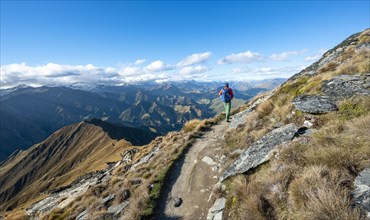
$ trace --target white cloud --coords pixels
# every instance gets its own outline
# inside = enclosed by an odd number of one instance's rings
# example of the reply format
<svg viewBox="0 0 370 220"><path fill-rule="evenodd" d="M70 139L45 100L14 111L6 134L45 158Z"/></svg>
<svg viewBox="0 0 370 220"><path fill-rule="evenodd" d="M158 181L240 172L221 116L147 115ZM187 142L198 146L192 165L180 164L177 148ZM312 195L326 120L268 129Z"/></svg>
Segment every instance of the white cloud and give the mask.
<svg viewBox="0 0 370 220"><path fill-rule="evenodd" d="M206 66L199 65L197 66L188 66L183 68L178 72L182 75L191 75L196 74L203 73L209 70L210 69Z"/></svg>
<svg viewBox="0 0 370 220"><path fill-rule="evenodd" d="M270 57L271 60L276 61L289 61L289 58L295 56L303 54L308 51L304 49L303 50L297 51L287 51L276 54L272 54Z"/></svg>
<svg viewBox="0 0 370 220"><path fill-rule="evenodd" d="M318 53L312 55L305 58L304 60L309 62L313 62L319 60L322 56L327 50L323 49L320 49L318 52Z"/></svg>
<svg viewBox="0 0 370 220"><path fill-rule="evenodd" d="M45 65L37 66L33 67L29 66L25 63L17 63L1 66L1 87L4 88L13 87L22 84L33 85L49 85L53 84L64 85L79 82L95 83L100 82L109 82L113 80L118 74L115 68L110 67L104 68L95 66L91 64L85 65L79 65L75 66L69 65L62 65L53 63L49 63Z"/></svg>
<svg viewBox="0 0 370 220"><path fill-rule="evenodd" d="M197 64L202 63L206 61L211 57L212 53L210 52L206 52L204 53L196 53L189 56L180 61L177 65L178 67L182 67Z"/></svg>
<svg viewBox="0 0 370 220"><path fill-rule="evenodd" d="M173 69L170 65L165 64L164 62L160 60L156 60L145 67L145 70L150 71L155 71L153 72L161 71L165 71Z"/></svg>
<svg viewBox="0 0 370 220"><path fill-rule="evenodd" d="M134 76L140 74L144 73L143 72L142 68L134 66L124 66L119 72L120 75L123 76Z"/></svg>
<svg viewBox="0 0 370 220"><path fill-rule="evenodd" d="M133 76L124 77L123 80L124 82L131 83L143 82L147 81L158 80L164 80L168 78L169 77L165 74L146 73L145 73L144 74Z"/></svg>
<svg viewBox="0 0 370 220"><path fill-rule="evenodd" d="M260 67L256 68L244 67L240 67L232 69L232 73L237 74L238 74L238 77L243 78L252 78L256 79L273 78L287 78L300 71L306 67L303 66L287 66L283 67Z"/></svg>
<svg viewBox="0 0 370 220"><path fill-rule="evenodd" d="M143 64L146 60L147 59L139 59L137 60L136 60L134 64L137 65Z"/></svg>
<svg viewBox="0 0 370 220"><path fill-rule="evenodd" d="M263 60L263 56L261 54L254 52L250 51L246 51L244 52L235 54L235 53L229 55L223 58L218 61L218 64L223 64L240 63L249 63L257 61L261 61Z"/></svg>

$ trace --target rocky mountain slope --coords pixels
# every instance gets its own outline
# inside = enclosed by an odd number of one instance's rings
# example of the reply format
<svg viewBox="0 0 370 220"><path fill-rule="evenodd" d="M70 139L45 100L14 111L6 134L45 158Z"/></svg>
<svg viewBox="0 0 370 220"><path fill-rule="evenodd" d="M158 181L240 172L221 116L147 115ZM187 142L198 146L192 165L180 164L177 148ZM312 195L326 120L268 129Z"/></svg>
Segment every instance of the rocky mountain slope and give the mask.
<svg viewBox="0 0 370 220"><path fill-rule="evenodd" d="M148 143L156 136L152 133L133 128L124 127L111 124L96 119L90 121L77 123L63 128L57 131L44 141L31 147L30 149L13 154L10 158L1 165L0 174L0 210L6 210L33 199L37 197L40 193L44 193L48 190L55 189L66 186L72 182L77 178L89 173L105 168L107 163L116 161L120 158L120 154L124 150L131 146L131 144L140 145Z"/></svg>
<svg viewBox="0 0 370 220"><path fill-rule="evenodd" d="M157 138L148 145L127 149L122 155L119 161L95 175L82 178L65 188L50 193L25 209L15 208L12 212L4 213L5 218L12 219L27 217L35 220L41 216L47 219L218 219L366 219L370 212L369 203L370 188L369 184L370 154L369 141L370 126L370 29L351 36L337 47L329 51L316 63L294 76L274 91L256 97L246 104L233 112L232 123L226 125L223 114L204 121L194 120L188 121L181 130ZM191 188L184 188L184 183L180 180L185 180Z"/></svg>

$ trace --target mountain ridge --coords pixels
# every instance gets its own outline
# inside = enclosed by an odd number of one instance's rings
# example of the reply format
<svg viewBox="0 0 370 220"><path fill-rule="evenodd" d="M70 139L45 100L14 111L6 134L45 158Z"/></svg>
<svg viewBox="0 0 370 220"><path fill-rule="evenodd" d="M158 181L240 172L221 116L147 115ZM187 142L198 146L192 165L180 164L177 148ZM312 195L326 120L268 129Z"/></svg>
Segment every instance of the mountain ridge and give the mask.
<svg viewBox="0 0 370 220"><path fill-rule="evenodd" d="M77 177L83 174L104 168L108 162L114 162L119 160L121 152L126 148L133 146L128 141L138 145L146 144L154 138L153 134L137 129L118 126L96 119L85 122L80 122L63 128L57 131L44 141L35 145L26 151L22 151L14 155L1 165L0 179L1 191L0 189L1 209L5 209L26 201L31 197L48 189L62 186L71 182ZM28 196L23 196L24 192L29 192ZM28 190L32 190L31 194Z"/></svg>

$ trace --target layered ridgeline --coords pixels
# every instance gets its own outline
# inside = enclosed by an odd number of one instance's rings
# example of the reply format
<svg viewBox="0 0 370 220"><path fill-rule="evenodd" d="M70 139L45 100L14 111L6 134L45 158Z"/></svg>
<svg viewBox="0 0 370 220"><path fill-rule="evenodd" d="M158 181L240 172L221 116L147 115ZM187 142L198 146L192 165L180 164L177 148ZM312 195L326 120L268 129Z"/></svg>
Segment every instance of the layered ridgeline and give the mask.
<svg viewBox="0 0 370 220"><path fill-rule="evenodd" d="M25 149L43 140L61 127L92 118L97 118L106 121L149 130L161 135L174 130L179 130L186 121L197 118L207 118L212 117L220 111L222 104L216 97L222 82L204 83L190 81L181 83L165 84L148 83L140 85L131 85L113 86L74 84L69 87L42 87L36 88L20 86L16 88L5 90L0 90L0 162L17 149ZM253 87L243 82L234 82L236 96L238 100L234 102L234 106L240 105L258 93L272 88L272 86L282 82L280 78L271 82L261 81Z"/></svg>
<svg viewBox="0 0 370 220"><path fill-rule="evenodd" d="M0 210L12 209L18 205L36 198L47 191L52 190L69 185L79 177L105 168L107 164L119 160L122 152L132 146L131 144L138 145L142 145L151 141L155 137L154 133L132 128L119 126L107 123L97 119L93 119L89 121L77 123L63 128L54 133L44 141L31 147L30 149L16 153L9 157L2 165L0 171Z"/></svg>
<svg viewBox="0 0 370 220"><path fill-rule="evenodd" d="M223 115L203 121L196 120L188 121L180 131L170 133L163 137L159 137L147 145L139 147L131 147L123 152L119 161L92 175L81 177L68 186L52 191L45 191L44 198L38 198L3 214L10 220L24 217L54 219L212 219L366 219L370 212L369 202L370 150L369 146L370 120L369 74L370 70L370 29L352 35L336 47L326 52L320 60L294 76L272 92L260 95L234 111L231 124L225 123Z"/></svg>

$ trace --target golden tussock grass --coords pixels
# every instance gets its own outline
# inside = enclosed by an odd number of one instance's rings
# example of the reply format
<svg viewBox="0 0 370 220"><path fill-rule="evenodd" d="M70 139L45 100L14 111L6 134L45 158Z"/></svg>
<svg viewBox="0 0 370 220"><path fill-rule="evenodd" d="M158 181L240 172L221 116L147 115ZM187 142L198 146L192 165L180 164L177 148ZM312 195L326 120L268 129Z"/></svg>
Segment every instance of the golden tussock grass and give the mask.
<svg viewBox="0 0 370 220"><path fill-rule="evenodd" d="M29 220L30 218L25 211L21 210L23 211L17 211L10 213L5 214L4 217L5 220Z"/></svg>
<svg viewBox="0 0 370 220"><path fill-rule="evenodd" d="M227 205L225 212L228 213L229 219L362 219L359 210L353 207L350 194L355 176L366 167L370 167L370 150L368 146L370 142L370 97L355 97L337 103L340 110L328 114L312 116L314 127L318 131L311 137L300 138L288 144L281 145L276 155L272 157L269 163L251 171L247 175L239 175L225 182L226 187ZM321 94L322 81L330 79L337 75L344 74L362 74L370 72L370 55L368 50L358 50L353 46L349 46L341 55L319 70L319 74L311 77L305 76L287 82L277 89L274 95L266 102L257 107L255 112L249 114L244 125L239 126L233 134L225 135L225 139L229 144L229 148L244 146L244 150L256 140L272 129L272 125L277 122L302 124L306 114L295 110L291 102L299 94Z"/></svg>
<svg viewBox="0 0 370 220"><path fill-rule="evenodd" d="M368 146L370 142L370 115L362 115L352 119L344 120L338 119L339 112L332 114L319 131L307 141L295 141L288 144L282 144L277 153L268 164L262 165L247 175L240 175L227 182L227 211L231 219L361 219L360 211L352 206L350 194L355 176L366 167L370 167L370 150ZM319 118L325 116L315 116Z"/></svg>
<svg viewBox="0 0 370 220"><path fill-rule="evenodd" d="M259 105L256 110L258 113L259 118L262 118L270 114L272 111L274 107L274 106L271 100L268 100L264 102Z"/></svg>
<svg viewBox="0 0 370 220"><path fill-rule="evenodd" d="M306 219L360 219L360 211L356 208L352 208L352 204L350 200L350 193L348 188L351 184L352 180L351 176L347 173L340 170L334 170L324 166L311 166L303 170L302 174L292 182L289 188L289 200L291 204L293 212L291 219L297 219L295 218Z"/></svg>
<svg viewBox="0 0 370 220"><path fill-rule="evenodd" d="M370 30L367 30L363 32L359 37L359 43L369 43L370 41Z"/></svg>
<svg viewBox="0 0 370 220"><path fill-rule="evenodd" d="M339 64L337 62L333 61L332 61L328 63L324 66L320 68L319 67L318 73L331 72L335 71Z"/></svg>
<svg viewBox="0 0 370 220"><path fill-rule="evenodd" d="M345 74L360 74L369 73L370 71L370 53L369 49L365 48L364 47L363 49L356 51L351 59L345 60L343 60L341 64L337 69L335 73L336 75Z"/></svg>

